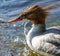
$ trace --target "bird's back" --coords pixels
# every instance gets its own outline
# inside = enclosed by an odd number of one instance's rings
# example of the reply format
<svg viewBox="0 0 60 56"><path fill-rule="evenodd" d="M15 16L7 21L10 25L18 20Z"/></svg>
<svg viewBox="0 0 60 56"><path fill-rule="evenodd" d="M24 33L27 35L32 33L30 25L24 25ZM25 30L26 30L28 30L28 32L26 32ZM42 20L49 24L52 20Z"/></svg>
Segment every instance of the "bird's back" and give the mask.
<svg viewBox="0 0 60 56"><path fill-rule="evenodd" d="M58 27L51 27L49 28L42 34L33 38L32 41L32 45L34 49L38 51L42 51L56 55L60 56L60 26L56 26Z"/></svg>

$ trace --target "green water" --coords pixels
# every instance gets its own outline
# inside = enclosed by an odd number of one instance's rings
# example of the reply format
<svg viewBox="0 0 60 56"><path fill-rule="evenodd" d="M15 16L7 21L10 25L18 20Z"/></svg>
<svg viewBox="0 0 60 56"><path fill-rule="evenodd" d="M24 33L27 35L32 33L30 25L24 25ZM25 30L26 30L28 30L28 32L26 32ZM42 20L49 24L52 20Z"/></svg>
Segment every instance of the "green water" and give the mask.
<svg viewBox="0 0 60 56"><path fill-rule="evenodd" d="M56 22L48 23L47 24L48 27L55 26L60 26L60 21L54 21Z"/></svg>

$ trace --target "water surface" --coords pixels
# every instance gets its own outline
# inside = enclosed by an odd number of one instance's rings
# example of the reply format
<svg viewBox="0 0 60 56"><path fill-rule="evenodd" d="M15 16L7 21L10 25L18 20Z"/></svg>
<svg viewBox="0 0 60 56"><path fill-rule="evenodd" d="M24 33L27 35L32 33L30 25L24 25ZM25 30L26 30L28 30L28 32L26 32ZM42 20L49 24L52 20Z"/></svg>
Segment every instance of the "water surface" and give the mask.
<svg viewBox="0 0 60 56"><path fill-rule="evenodd" d="M37 54L31 51L30 50L27 46L26 44L25 37L23 31L24 30L23 27L26 21L23 21L15 23L11 24L5 23L0 23L0 56L34 56L32 55L37 56L39 56ZM51 5L55 7L59 7L60 6L59 2L60 2L59 0L0 0L0 18L2 18L7 21L11 19L19 16L20 12L24 9L29 6L31 6L35 4L38 4L42 6L42 7ZM49 15L46 20L47 26L47 27L51 26L60 25L60 8L58 8L48 11L49 13Z"/></svg>

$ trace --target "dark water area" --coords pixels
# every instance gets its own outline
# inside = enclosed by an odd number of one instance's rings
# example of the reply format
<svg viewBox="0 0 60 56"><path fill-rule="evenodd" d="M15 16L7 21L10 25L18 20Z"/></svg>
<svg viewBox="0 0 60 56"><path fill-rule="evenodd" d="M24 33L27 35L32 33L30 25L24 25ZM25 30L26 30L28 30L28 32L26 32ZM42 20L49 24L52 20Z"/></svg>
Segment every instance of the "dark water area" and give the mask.
<svg viewBox="0 0 60 56"><path fill-rule="evenodd" d="M29 52L29 48L27 48L27 47L24 34L23 32L24 28L23 30L24 24L28 21L24 20L26 21L23 21L11 24L7 23L1 23L0 21L0 56L33 56L33 53L30 53L33 51ZM53 9L49 11L48 10L49 14L46 20L47 26L47 27L51 26L60 25L60 0L0 0L0 18L4 18L1 20L6 20L7 21L13 18L14 18L18 17L21 11L25 9L27 8L25 7L31 6L35 4L38 4L42 6L43 7L51 5L51 6L56 7L58 7Z"/></svg>

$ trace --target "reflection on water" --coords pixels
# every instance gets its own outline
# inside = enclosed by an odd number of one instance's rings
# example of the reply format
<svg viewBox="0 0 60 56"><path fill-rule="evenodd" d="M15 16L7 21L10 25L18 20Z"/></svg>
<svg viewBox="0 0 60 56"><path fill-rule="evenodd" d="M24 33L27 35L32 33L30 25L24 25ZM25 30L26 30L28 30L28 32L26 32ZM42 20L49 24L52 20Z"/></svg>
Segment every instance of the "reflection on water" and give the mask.
<svg viewBox="0 0 60 56"><path fill-rule="evenodd" d="M23 26L26 21L22 21L24 22L12 23L14 24L5 23L1 23L0 21L0 56L50 56L45 54L44 55L40 54L38 54L30 50L26 43L25 37L23 31L23 29L24 31ZM47 1L39 0L32 0L34 1L30 0L0 0L0 9L1 13L0 11L0 17L6 19L4 20L9 20L10 18L17 17L22 9L30 5L37 3L42 4L42 6L48 5L52 5L50 4L54 5L55 3L59 4L57 2L60 0L47 0L49 1L45 0ZM60 13L60 8L58 9L57 9L49 11L51 14L48 18L47 22L48 20L47 27L56 25L60 25L60 20L59 22L60 18L60 14L59 11ZM58 19L59 20L56 19L57 17ZM49 23L52 22L54 23Z"/></svg>

